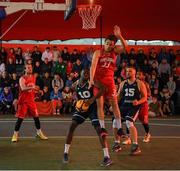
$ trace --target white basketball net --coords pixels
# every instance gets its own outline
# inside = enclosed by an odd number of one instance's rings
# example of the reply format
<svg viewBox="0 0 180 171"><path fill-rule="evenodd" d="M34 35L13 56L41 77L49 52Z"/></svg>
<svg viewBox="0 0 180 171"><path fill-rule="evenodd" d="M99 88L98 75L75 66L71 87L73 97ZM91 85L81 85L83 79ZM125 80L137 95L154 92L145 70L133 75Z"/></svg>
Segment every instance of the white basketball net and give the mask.
<svg viewBox="0 0 180 171"><path fill-rule="evenodd" d="M87 30L96 28L96 20L99 15L100 15L102 8L100 5L82 5L78 6L78 8L79 14L82 19L83 24L82 28Z"/></svg>

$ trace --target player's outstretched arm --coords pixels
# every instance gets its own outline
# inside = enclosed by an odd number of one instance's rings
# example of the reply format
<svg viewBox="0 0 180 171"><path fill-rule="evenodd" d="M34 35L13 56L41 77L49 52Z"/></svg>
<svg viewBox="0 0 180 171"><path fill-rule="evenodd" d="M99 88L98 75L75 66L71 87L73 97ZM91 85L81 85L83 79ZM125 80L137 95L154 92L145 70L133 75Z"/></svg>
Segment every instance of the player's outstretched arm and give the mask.
<svg viewBox="0 0 180 171"><path fill-rule="evenodd" d="M100 50L96 50L93 55L92 61L90 69L90 76L89 89L94 83L94 77L97 65L100 55Z"/></svg>
<svg viewBox="0 0 180 171"><path fill-rule="evenodd" d="M114 27L114 35L121 41L122 45L122 47L120 47L116 46L115 49L114 49L117 54L119 54L123 51L126 51L126 47L128 46L126 41L123 37L121 33L120 27L116 25Z"/></svg>

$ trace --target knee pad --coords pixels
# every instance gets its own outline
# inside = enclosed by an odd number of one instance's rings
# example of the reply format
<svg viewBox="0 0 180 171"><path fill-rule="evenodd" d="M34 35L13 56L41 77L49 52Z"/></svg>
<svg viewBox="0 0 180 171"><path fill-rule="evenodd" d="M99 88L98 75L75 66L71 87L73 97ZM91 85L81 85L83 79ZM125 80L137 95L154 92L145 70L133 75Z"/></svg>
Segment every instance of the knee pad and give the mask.
<svg viewBox="0 0 180 171"><path fill-rule="evenodd" d="M126 121L126 125L128 129L129 129L129 128L134 126L134 122L127 120Z"/></svg>

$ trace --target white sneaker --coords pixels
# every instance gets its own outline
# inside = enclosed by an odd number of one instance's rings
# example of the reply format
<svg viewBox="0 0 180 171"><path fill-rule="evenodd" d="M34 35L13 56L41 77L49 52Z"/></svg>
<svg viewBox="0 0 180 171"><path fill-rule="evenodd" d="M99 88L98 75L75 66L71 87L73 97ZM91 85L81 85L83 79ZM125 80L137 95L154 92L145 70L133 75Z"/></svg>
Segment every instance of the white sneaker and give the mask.
<svg viewBox="0 0 180 171"><path fill-rule="evenodd" d="M143 141L143 142L148 143L150 140L151 135L148 133L149 134L145 134Z"/></svg>
<svg viewBox="0 0 180 171"><path fill-rule="evenodd" d="M130 145L131 143L131 139L129 137L124 141L121 143L124 145Z"/></svg>

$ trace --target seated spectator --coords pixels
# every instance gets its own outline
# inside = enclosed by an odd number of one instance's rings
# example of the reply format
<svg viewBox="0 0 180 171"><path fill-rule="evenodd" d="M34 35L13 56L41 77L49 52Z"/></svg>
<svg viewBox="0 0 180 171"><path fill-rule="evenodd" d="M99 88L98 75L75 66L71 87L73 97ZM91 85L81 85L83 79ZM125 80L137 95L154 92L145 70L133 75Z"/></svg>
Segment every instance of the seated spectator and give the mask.
<svg viewBox="0 0 180 171"><path fill-rule="evenodd" d="M16 61L15 59L16 63L15 61L16 65L16 71L18 75L22 74L24 69L24 59L22 55L22 48L19 47L15 53L15 55Z"/></svg>
<svg viewBox="0 0 180 171"><path fill-rule="evenodd" d="M3 47L1 47L0 50L0 59L1 63L5 63L6 65L7 59L7 53L5 48Z"/></svg>
<svg viewBox="0 0 180 171"><path fill-rule="evenodd" d="M41 74L42 72L41 65L40 61L36 61L33 68L33 72L36 73Z"/></svg>
<svg viewBox="0 0 180 171"><path fill-rule="evenodd" d="M11 76L13 72L14 74L16 71L16 64L14 63L12 58L9 58L6 66L6 70Z"/></svg>
<svg viewBox="0 0 180 171"><path fill-rule="evenodd" d="M0 95L0 111L4 114L12 113L12 109L13 97L11 90L7 87L4 87L4 88Z"/></svg>
<svg viewBox="0 0 180 171"><path fill-rule="evenodd" d="M43 101L45 103L49 101L50 101L50 92L48 87L46 86L44 86L43 91L43 95L41 97L41 101Z"/></svg>
<svg viewBox="0 0 180 171"><path fill-rule="evenodd" d="M40 87L41 91L43 89L44 85L43 86L43 81L41 77L38 73L34 73L34 75L36 79L36 83L35 84Z"/></svg>
<svg viewBox="0 0 180 171"><path fill-rule="evenodd" d="M8 72L3 72L0 78L0 87L4 88L5 87L10 87L10 79L8 74L6 73Z"/></svg>
<svg viewBox="0 0 180 171"><path fill-rule="evenodd" d="M3 73L4 71L5 73L6 69L5 63L0 63L0 77Z"/></svg>
<svg viewBox="0 0 180 171"><path fill-rule="evenodd" d="M41 52L36 45L35 47L34 45L34 48L31 56L33 64L35 64L36 60L37 61L41 62L42 53Z"/></svg>
<svg viewBox="0 0 180 171"><path fill-rule="evenodd" d="M149 105L149 110L148 114L149 112L149 117L155 117L159 116L164 117L165 115L164 116L162 109L161 108L161 104L162 103L158 102L158 97L156 96L152 96L152 101Z"/></svg>
<svg viewBox="0 0 180 171"><path fill-rule="evenodd" d="M52 89L52 78L50 77L50 73L49 72L45 72L43 78L42 77L43 82L43 85L48 87L48 90L51 91Z"/></svg>
<svg viewBox="0 0 180 171"><path fill-rule="evenodd" d="M58 46L53 46L52 52L53 58L53 65L54 67L54 63L58 61L59 58L61 53L60 54L60 50L56 47Z"/></svg>
<svg viewBox="0 0 180 171"><path fill-rule="evenodd" d="M60 111L62 107L62 98L63 100L62 94L59 90L59 87L55 85L50 95L50 98L53 104L53 111L54 115L59 115L60 113Z"/></svg>
<svg viewBox="0 0 180 171"><path fill-rule="evenodd" d="M64 114L69 113L71 113L72 109L72 104L73 96L70 88L66 86L62 92L63 100L63 112Z"/></svg>
<svg viewBox="0 0 180 171"><path fill-rule="evenodd" d="M32 60L31 55L32 55L29 49L27 49L23 54L23 59L24 57L26 64L28 60Z"/></svg>
<svg viewBox="0 0 180 171"><path fill-rule="evenodd" d="M66 70L66 74L68 75L72 72L73 64L69 61L67 61Z"/></svg>
<svg viewBox="0 0 180 171"><path fill-rule="evenodd" d="M150 66L147 59L145 59L144 62L143 66L142 64L140 70L142 70L146 75L146 73L150 73Z"/></svg>
<svg viewBox="0 0 180 171"><path fill-rule="evenodd" d="M63 51L62 49L62 52L61 56L64 62L67 63L67 61L70 61L70 55L67 47L64 47Z"/></svg>
<svg viewBox="0 0 180 171"><path fill-rule="evenodd" d="M72 76L70 75L67 76L66 85L64 85L71 88L73 83L72 78Z"/></svg>
<svg viewBox="0 0 180 171"><path fill-rule="evenodd" d="M48 62L52 62L53 58L53 55L51 51L50 52L50 47L46 47L45 51L43 52L41 60L44 62L47 57Z"/></svg>
<svg viewBox="0 0 180 171"><path fill-rule="evenodd" d="M159 85L159 82L155 74L152 74L150 80L149 81L149 85L152 93L154 90L154 89L158 89Z"/></svg>
<svg viewBox="0 0 180 171"><path fill-rule="evenodd" d="M174 109L173 108L173 104L172 103L170 94L168 88L165 86L160 93L161 99L160 99L162 107L162 110L164 114L172 115Z"/></svg>
<svg viewBox="0 0 180 171"><path fill-rule="evenodd" d="M174 93L176 89L176 84L174 80L173 81L173 76L171 76L170 75L169 80L167 83L168 88L171 98Z"/></svg>
<svg viewBox="0 0 180 171"><path fill-rule="evenodd" d="M49 58L45 58L43 62L42 61L41 70L42 73L48 72L51 73L52 63L52 62L47 59Z"/></svg>
<svg viewBox="0 0 180 171"><path fill-rule="evenodd" d="M64 86L64 82L62 78L61 78L59 74L55 73L54 75L54 79L52 81L52 87L54 90L55 86L58 87L59 91L63 91L62 90Z"/></svg>
<svg viewBox="0 0 180 171"><path fill-rule="evenodd" d="M76 63L73 64L72 72L79 74L81 73L82 69L82 65L80 60L78 59L77 58Z"/></svg>

